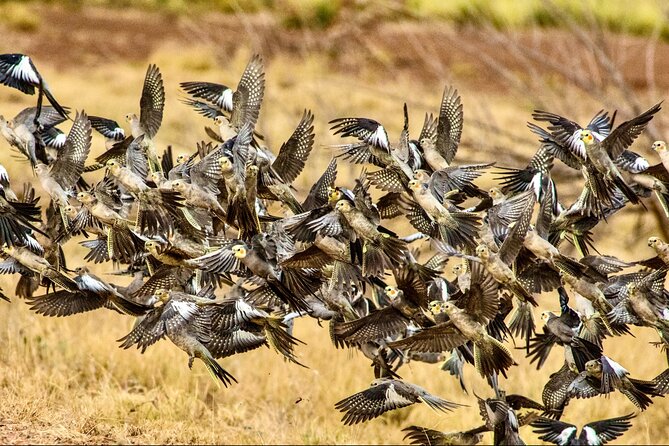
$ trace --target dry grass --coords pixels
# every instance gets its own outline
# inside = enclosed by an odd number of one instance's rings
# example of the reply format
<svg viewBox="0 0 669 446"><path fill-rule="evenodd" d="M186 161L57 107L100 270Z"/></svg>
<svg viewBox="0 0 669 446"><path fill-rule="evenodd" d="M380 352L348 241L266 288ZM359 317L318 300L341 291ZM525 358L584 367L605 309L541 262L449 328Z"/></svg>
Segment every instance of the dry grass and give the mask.
<svg viewBox="0 0 669 446"><path fill-rule="evenodd" d="M99 443L401 443L401 428L413 423L443 430L467 429L481 423L472 390L484 397L490 396L490 389L471 369L466 372L471 394L461 393L455 380L436 366L414 363L400 370L404 378L446 398L469 405L450 414L435 413L421 405L392 413L359 426L345 428L333 406L336 401L366 387L373 377L368 361L360 354L333 349L326 329L312 320L297 320L295 335L308 344L298 348L298 355L309 370L286 363L272 351L263 349L223 360L222 365L241 381L229 389L218 388L198 362L189 372L185 354L164 340L144 353L119 350L115 341L129 331L133 320L105 311L62 319L43 318L31 312L16 298L12 304L0 304L0 438L0 443ZM275 149L289 136L305 107L315 111L317 139L309 166L295 185L303 194L333 153L323 145L338 142L328 132L327 121L337 116L360 115L381 119L394 139L400 134L402 100L410 100L413 135L418 133L424 111L436 111L444 82L418 83L412 78L384 76L370 69L353 76L332 70L326 57L275 56L268 66L266 98L259 127ZM225 65L218 64L212 48L167 45L146 58L161 67L167 90L166 114L157 144L173 144L176 153L193 151L206 121L178 102L177 83L186 80L212 80L234 86L250 54L242 50L225 59ZM58 98L67 105L119 120L137 109L146 63L112 63L82 70L55 71L47 60L41 60L39 66ZM493 109L500 125L525 136L524 124L533 105L470 86L464 77L453 79L463 96L467 120L483 120ZM634 377L651 378L665 367L663 356L647 342L655 339L654 332L635 329L635 337L605 342L606 353L630 369ZM598 234L600 250L632 260L652 254L642 241L656 229L646 221L636 231L629 231L637 222L630 211L610 221L616 232L604 229ZM502 384L505 389L540 400L542 385L562 361L556 351L540 373L529 367L520 350L513 355L520 364ZM664 422L669 406L663 397L637 419L620 443L656 443L669 441L669 426ZM563 419L577 424L634 411L634 406L618 392L610 397L571 402ZM511 143L466 123L465 144L458 158L477 161L479 148ZM0 94L1 113L9 116L32 103L31 99L2 87ZM15 185L31 180L26 164L12 160L3 141L2 163L7 166ZM66 247L71 268L78 265L85 252L73 240ZM360 170L341 166L339 182L348 185ZM590 102L572 112L582 120L600 107ZM553 294L542 296L540 309L557 309L557 298ZM3 277L0 283L5 290L11 290L15 279ZM521 434L531 444L537 439L526 427ZM95 137L93 155L102 152L101 140ZM112 269L105 264L94 271L103 275ZM105 275L112 282L119 277ZM653 156L641 146L640 152Z"/></svg>

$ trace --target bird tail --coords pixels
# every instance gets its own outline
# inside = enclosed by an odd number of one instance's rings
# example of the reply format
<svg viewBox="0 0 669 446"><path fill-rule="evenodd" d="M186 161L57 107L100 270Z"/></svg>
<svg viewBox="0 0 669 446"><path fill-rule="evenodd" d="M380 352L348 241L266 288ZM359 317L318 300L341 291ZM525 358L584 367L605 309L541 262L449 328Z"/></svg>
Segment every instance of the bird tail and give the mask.
<svg viewBox="0 0 669 446"><path fill-rule="evenodd" d="M474 343L474 351L475 367L484 378L495 373L500 373L506 377L506 370L512 366L517 364L511 355L510 351L499 341L486 334L484 339Z"/></svg>
<svg viewBox="0 0 669 446"><path fill-rule="evenodd" d="M614 173L613 182L615 185L625 196L628 200L634 204L643 203L639 199L637 195L618 173L616 176Z"/></svg>
<svg viewBox="0 0 669 446"><path fill-rule="evenodd" d="M272 317L265 319L264 330L268 343L279 353L283 355L285 359L303 367L308 368L298 361L293 350L296 345L303 342L289 334L286 330L286 325L282 322L280 318Z"/></svg>
<svg viewBox="0 0 669 446"><path fill-rule="evenodd" d="M59 104L48 88L45 86L43 89L44 94L53 107L57 110L60 115L65 118L69 118L68 113L68 112L64 107Z"/></svg>
<svg viewBox="0 0 669 446"><path fill-rule="evenodd" d="M276 280L274 281L268 281L269 289L281 300L295 310L298 311L308 312L310 308L304 297L298 295L281 282Z"/></svg>
<svg viewBox="0 0 669 446"><path fill-rule="evenodd" d="M510 323L509 328L514 336L522 338L526 340L526 350L529 355L530 340L535 330L535 325L532 312L532 308L529 302L525 301L517 301L517 306Z"/></svg>
<svg viewBox="0 0 669 446"><path fill-rule="evenodd" d="M196 352L196 356L197 356L202 360L211 376L218 384L219 380L226 388L233 383L231 381L238 382L235 377L224 369L211 355L207 350L202 352Z"/></svg>
<svg viewBox="0 0 669 446"><path fill-rule="evenodd" d="M621 393L628 397L632 403L636 405L639 409L644 410L653 403L648 395L661 396L662 394L657 391L655 382L638 380L630 378L629 380L633 386L629 389L620 389Z"/></svg>

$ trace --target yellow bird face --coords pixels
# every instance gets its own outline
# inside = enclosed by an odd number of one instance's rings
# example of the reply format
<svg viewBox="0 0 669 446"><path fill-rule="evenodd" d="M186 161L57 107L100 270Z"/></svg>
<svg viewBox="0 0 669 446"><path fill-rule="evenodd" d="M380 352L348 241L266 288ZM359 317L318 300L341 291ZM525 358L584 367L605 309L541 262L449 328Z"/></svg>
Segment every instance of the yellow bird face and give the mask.
<svg viewBox="0 0 669 446"><path fill-rule="evenodd" d="M399 295L399 289L393 286L386 286L384 290L385 293L389 298L394 299Z"/></svg>
<svg viewBox="0 0 669 446"><path fill-rule="evenodd" d="M550 312L546 311L545 311L541 313L541 319L545 322L547 322L549 320L550 316Z"/></svg>
<svg viewBox="0 0 669 446"><path fill-rule="evenodd" d="M410 181L409 181L408 185L411 190L416 191L420 190L421 186L421 182L415 179Z"/></svg>
<svg viewBox="0 0 669 446"><path fill-rule="evenodd" d="M435 300L437 301L432 301L428 303L428 310L433 314L438 314L442 312L442 306L443 302L441 301Z"/></svg>
<svg viewBox="0 0 669 446"><path fill-rule="evenodd" d="M161 288L155 291L154 295L157 299L159 301L163 303L165 303L169 298L169 291Z"/></svg>
<svg viewBox="0 0 669 446"><path fill-rule="evenodd" d="M224 122L223 120L223 116L217 116L214 118L214 122L215 124L220 126Z"/></svg>
<svg viewBox="0 0 669 446"><path fill-rule="evenodd" d="M657 246L658 245L660 241L658 237L653 236L648 239L648 246L653 247Z"/></svg>
<svg viewBox="0 0 669 446"><path fill-rule="evenodd" d="M240 244L241 245L234 245L231 249L231 250L236 258L241 259L246 257L247 255L247 250L245 246Z"/></svg>
<svg viewBox="0 0 669 446"><path fill-rule="evenodd" d="M152 240L149 240L145 242L145 248L150 251L155 250L156 250L158 245L157 244L156 242Z"/></svg>
<svg viewBox="0 0 669 446"><path fill-rule="evenodd" d="M227 171L231 169L232 168L232 164L230 160L226 157L221 157L218 161L219 166L223 171Z"/></svg>
<svg viewBox="0 0 669 446"><path fill-rule="evenodd" d="M136 118L136 115L134 114L126 114L125 117L126 122L130 123L131 122Z"/></svg>
<svg viewBox="0 0 669 446"><path fill-rule="evenodd" d="M338 201L335 207L336 210L344 212L349 211L351 208L351 204L346 200L341 200L339 201Z"/></svg>
<svg viewBox="0 0 669 446"><path fill-rule="evenodd" d="M652 145L652 149L657 152L664 152L667 150L666 143L665 141L655 141Z"/></svg>
<svg viewBox="0 0 669 446"><path fill-rule="evenodd" d="M330 188L329 186L328 191L328 201L331 203L339 201L342 197L342 193L340 191L335 188Z"/></svg>
<svg viewBox="0 0 669 446"><path fill-rule="evenodd" d="M582 130L580 134L580 140L584 142L584 144L589 145L594 143L594 137L591 131L587 130Z"/></svg>
<svg viewBox="0 0 669 446"><path fill-rule="evenodd" d="M181 154L177 156L176 161L177 164L182 164L187 160L187 156L183 154Z"/></svg>
<svg viewBox="0 0 669 446"><path fill-rule="evenodd" d="M485 255L489 254L488 248L486 245L482 244L476 247L476 254L479 256Z"/></svg>

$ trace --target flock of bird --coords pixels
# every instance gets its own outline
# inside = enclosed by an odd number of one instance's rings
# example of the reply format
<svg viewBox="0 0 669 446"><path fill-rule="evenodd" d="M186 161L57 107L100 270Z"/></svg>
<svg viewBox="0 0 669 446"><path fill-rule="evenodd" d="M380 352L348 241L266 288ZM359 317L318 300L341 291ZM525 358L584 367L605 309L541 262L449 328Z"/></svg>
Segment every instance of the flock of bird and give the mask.
<svg viewBox="0 0 669 446"><path fill-rule="evenodd" d="M372 362L375 378L369 387L336 403L346 425L361 423L420 401L439 411L465 410L461 404L438 397L400 377L401 366L411 360L442 364L466 392L463 369L472 365L489 384L495 396L477 399L483 424L465 432L441 432L416 425L404 429L413 444L477 444L485 432L493 432L495 444L521 444L520 427L530 424L542 439L556 444L603 444L624 434L635 414L588 423L581 429L560 420L570 400L620 392L642 412L669 390L669 371L647 380L633 378L621 364L604 353L603 339L630 335L629 325L653 328L663 351L669 344L669 299L664 287L669 261L669 245L655 236L647 240L658 256L627 262L595 250L592 228L627 206L644 206L643 200L654 194L669 217L669 153L663 141L652 144L661 161L654 166L629 148L660 109L660 104L614 127L615 115L601 111L585 126L550 112L536 111L528 128L539 138L537 152L523 168L501 167L494 163L458 164L455 159L463 127L463 108L457 90L446 87L437 115L427 114L418 140L409 137L407 108L398 142L391 141L382 123L366 118L347 117L331 120L333 133L343 138L336 154L305 196L291 185L308 163L314 143L313 114L306 109L290 138L275 152L255 130L266 86L262 58L252 56L235 90L210 82L182 82L183 102L213 122L194 152L173 157L171 147L161 148L154 141L162 122L165 92L159 67L149 65L141 94L139 115L126 114L130 135L115 121L61 107L28 55L0 54L0 83L38 96L37 106L25 109L10 120L0 117L0 134L29 162L46 201L41 202L30 181L19 188L0 167L0 273L19 275L14 295L25 300L35 312L47 316L66 316L102 308L137 318L132 330L120 340L120 347L146 349L164 337L188 354L189 368L198 357L217 381L226 386L238 381L217 360L268 345L299 367L292 324L298 316L328 320L331 340L339 348L358 349ZM509 348L515 337L530 361L540 369L554 348L564 355L563 367L551 374L539 401L504 392L498 376L512 377L517 364ZM581 196L568 206L560 202L550 170L557 161L582 172L584 181ZM91 273L87 265L111 262L133 279L127 286L114 285ZM341 165L362 167L350 190L336 180ZM542 312L542 330L536 330L533 313L539 301L549 307L559 300L561 313ZM83 259L66 258L62 248L74 239L89 250ZM498 176L499 187L482 191L475 180L490 169ZM105 152L89 160L93 129L105 136ZM399 235L388 227L393 219L393 227L414 227L415 233ZM564 244L574 244L579 259L565 254ZM57 127L68 120L73 121L67 135Z"/></svg>

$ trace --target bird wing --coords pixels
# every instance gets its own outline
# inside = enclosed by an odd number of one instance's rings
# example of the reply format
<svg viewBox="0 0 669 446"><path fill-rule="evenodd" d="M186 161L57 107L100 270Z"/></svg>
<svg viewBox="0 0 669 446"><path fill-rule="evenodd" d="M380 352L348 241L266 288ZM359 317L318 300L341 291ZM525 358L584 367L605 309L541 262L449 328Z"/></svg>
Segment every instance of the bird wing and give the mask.
<svg viewBox="0 0 669 446"><path fill-rule="evenodd" d="M55 316L59 317L82 313L104 307L108 300L99 294L94 292L84 291L71 292L66 290L61 290L40 296L35 296L26 300L31 305L30 309L45 316Z"/></svg>
<svg viewBox="0 0 669 446"><path fill-rule="evenodd" d="M437 127L436 148L444 159L450 164L454 159L461 137L463 125L463 109L460 96L457 90L452 87L449 87L444 90L441 103Z"/></svg>
<svg viewBox="0 0 669 446"><path fill-rule="evenodd" d="M335 408L346 413L342 419L345 425L351 425L366 421L377 417L388 411L408 406L419 401L414 395L405 395L397 391L396 386L397 381L391 380L384 382L357 393L342 400L335 404Z"/></svg>
<svg viewBox="0 0 669 446"><path fill-rule="evenodd" d="M333 158L321 176L311 188L308 195L303 204L304 209L310 210L325 205L328 201L328 188L333 186L337 176L337 165L336 158Z"/></svg>
<svg viewBox="0 0 669 446"><path fill-rule="evenodd" d="M107 138L119 141L123 140L125 138L125 134L123 128L114 120L96 116L91 115L89 118L92 128Z"/></svg>
<svg viewBox="0 0 669 446"><path fill-rule="evenodd" d="M77 114L66 140L65 145L57 159L52 165L51 170L52 177L65 189L69 189L76 184L84 170L84 164L90 151L92 136L91 125L86 114L82 111Z"/></svg>
<svg viewBox="0 0 669 446"><path fill-rule="evenodd" d="M140 125L150 140L156 135L162 123L163 113L165 102L165 95L162 77L159 68L154 64L150 64L147 70L140 100Z"/></svg>
<svg viewBox="0 0 669 446"><path fill-rule="evenodd" d="M384 339L390 336L394 336L403 333L410 321L400 313L394 307L386 307L379 310L371 312L370 314L361 318L347 322L336 322L333 329L335 336L348 342L365 343Z"/></svg>
<svg viewBox="0 0 669 446"><path fill-rule="evenodd" d="M565 422L550 419L543 417L541 417L531 423L535 433L540 434L539 439L543 441L547 441L562 446L571 444L571 441L576 439L577 430L576 426Z"/></svg>
<svg viewBox="0 0 669 446"><path fill-rule="evenodd" d="M180 86L185 92L193 97L202 99L216 106L219 114L221 109L231 113L232 109L232 91L228 86L221 84L209 82L195 81L190 82L184 82L180 83ZM196 103L200 101L192 101Z"/></svg>
<svg viewBox="0 0 669 446"><path fill-rule="evenodd" d="M166 335L166 327L162 317L164 307L158 307L147 313L143 319L125 336L117 341L122 343L118 347L127 349L135 345L140 349L142 353L150 346L162 338Z"/></svg>
<svg viewBox="0 0 669 446"><path fill-rule="evenodd" d="M254 55L247 65L245 69L235 92L233 93L232 100L233 107L231 112L230 123L234 129L238 130L245 124L249 123L253 128L257 122L264 93L265 82L263 61L259 55Z"/></svg>
<svg viewBox="0 0 669 446"><path fill-rule="evenodd" d="M408 349L420 352L440 352L449 351L467 342L468 339L449 321L422 330L409 337L388 343L389 347L403 349Z"/></svg>
<svg viewBox="0 0 669 446"><path fill-rule="evenodd" d="M589 423L584 426L580 438L590 440L589 444L593 444L591 435L596 436L600 441L602 445L619 437L632 426L631 419L635 417L635 414L631 413L623 416Z"/></svg>
<svg viewBox="0 0 669 446"><path fill-rule="evenodd" d="M653 117L661 108L661 102L660 102L638 116L621 124L608 135L601 143L607 151L611 159L615 160L626 150L643 131Z"/></svg>
<svg viewBox="0 0 669 446"><path fill-rule="evenodd" d="M314 116L309 110L305 110L303 115L299 123L291 136L281 147L275 161L272 163L272 167L286 184L291 184L303 170L310 153L313 147L314 139L314 128L313 124Z"/></svg>
<svg viewBox="0 0 669 446"><path fill-rule="evenodd" d="M498 288L498 283L487 271L480 263L470 262L471 276L471 282L469 291L457 299L456 305L463 309L477 321L482 324L485 325L497 315L500 306Z"/></svg>
<svg viewBox="0 0 669 446"><path fill-rule="evenodd" d="M384 127L377 121L367 118L345 117L347 118L338 118L330 121L329 124L333 124L330 130L334 130L334 135L339 135L342 137L356 137L361 141L367 144L388 152L390 151L390 146L388 136Z"/></svg>
<svg viewBox="0 0 669 446"><path fill-rule="evenodd" d="M35 86L41 85L41 78L28 56L14 53L16 54L4 54L0 55L0 83L19 90L24 93L32 95L35 91Z"/></svg>

